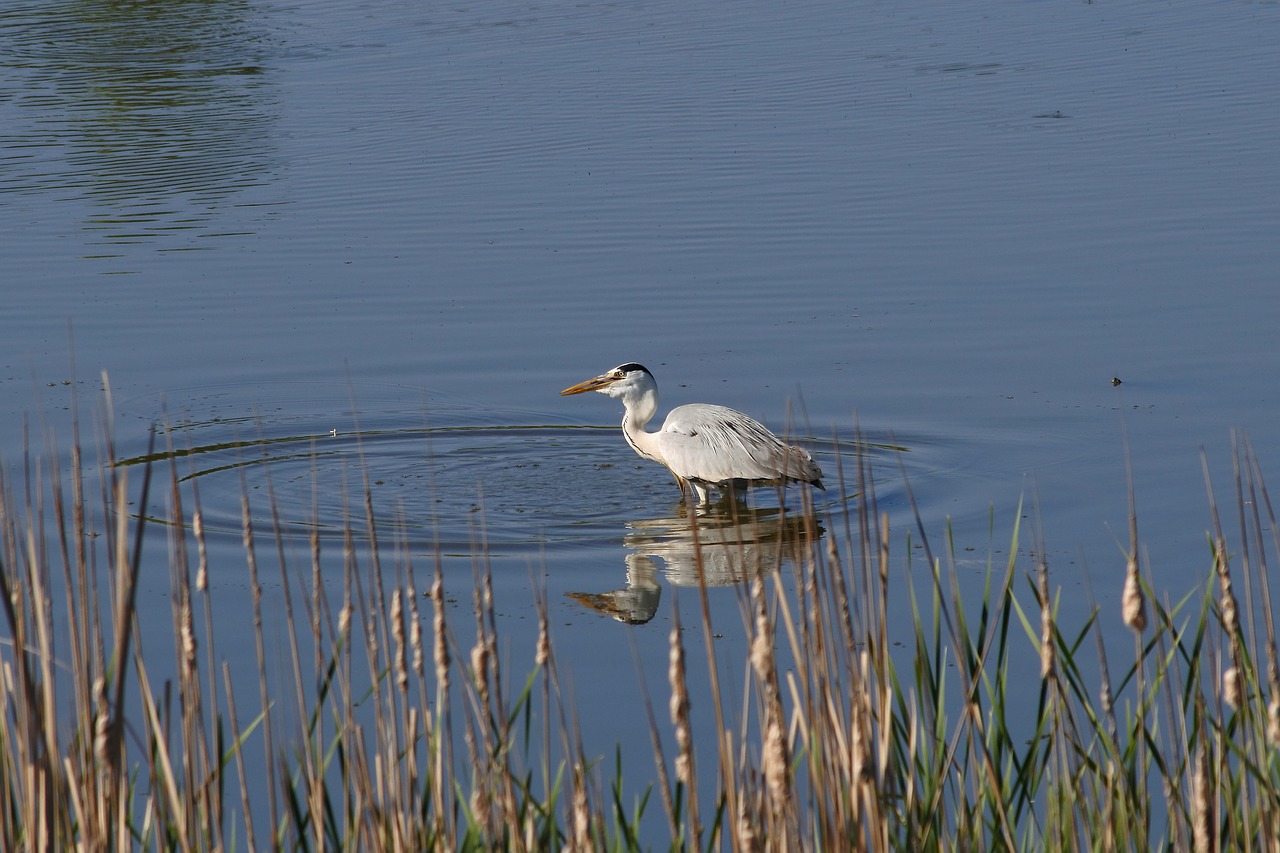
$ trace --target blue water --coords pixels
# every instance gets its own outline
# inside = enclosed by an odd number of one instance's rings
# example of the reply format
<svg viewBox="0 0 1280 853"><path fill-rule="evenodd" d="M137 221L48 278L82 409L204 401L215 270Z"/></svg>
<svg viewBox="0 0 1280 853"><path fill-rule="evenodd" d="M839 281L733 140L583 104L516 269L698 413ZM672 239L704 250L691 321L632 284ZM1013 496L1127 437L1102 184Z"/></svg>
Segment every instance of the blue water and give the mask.
<svg viewBox="0 0 1280 853"><path fill-rule="evenodd" d="M29 3L0 13L0 233L5 301L0 323L0 456L20 458L24 420L65 428L73 391L83 412L96 412L103 370L110 376L120 457L141 455L150 423L167 420L177 445L211 449L184 462L221 540L226 606L243 604L239 494L271 486L302 523L332 523L347 507L343 474L368 466L376 502L421 555L440 542L458 559L450 582L465 597L475 517L482 515L498 561L499 606L517 649L531 636L530 575L547 583L563 667L572 674L588 740L603 754L645 729L629 644L634 638L651 686L664 684L667 604L688 589L658 570L664 595L648 626L629 631L565 594L615 591L646 554L634 531L675 519L677 497L665 471L634 458L616 433L617 403L597 397L558 398L558 390L626 360L649 365L669 405L698 400L728 404L802 436L829 470L847 461L830 440L897 445L928 529L939 539L950 518L962 570L979 590L990 553L1001 566L1020 501L1037 499L1063 619L1083 622L1089 607L1081 579L1087 564L1111 635L1127 643L1116 614L1127 533L1123 429L1128 429L1143 537L1155 579L1176 598L1208 576L1202 447L1224 496L1233 427L1251 435L1267 472L1280 464L1280 349L1274 342L1280 307L1280 170L1277 166L1280 7L1273 3L703 3L495 3L450 9L371 2ZM895 453L872 453L901 553L911 522ZM289 453L257 461L262 437L321 454L316 464ZM736 628L737 599L726 591L716 614ZM158 598L169 582L162 565L146 577ZM314 477L330 485L312 519Z"/></svg>

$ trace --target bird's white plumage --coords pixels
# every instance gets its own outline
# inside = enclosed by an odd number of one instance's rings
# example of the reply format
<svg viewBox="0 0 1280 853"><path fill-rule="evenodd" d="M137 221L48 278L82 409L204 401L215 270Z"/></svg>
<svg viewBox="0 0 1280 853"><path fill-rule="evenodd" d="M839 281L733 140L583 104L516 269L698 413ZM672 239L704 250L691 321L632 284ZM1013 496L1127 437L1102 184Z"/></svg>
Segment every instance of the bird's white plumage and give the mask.
<svg viewBox="0 0 1280 853"><path fill-rule="evenodd" d="M692 404L674 409L668 416L659 433L660 446L667 465L686 478L718 483L733 479L760 480L788 479L810 481L820 478L821 473L805 451L784 444L758 422L732 409L708 404Z"/></svg>
<svg viewBox="0 0 1280 853"><path fill-rule="evenodd" d="M643 429L656 412L658 403L657 385L649 371L639 364L627 364L562 391L563 395L595 391L620 399L624 404L623 433L630 446L641 456L661 463L671 471L682 488L687 484L695 489L701 503L707 503L707 486L727 487L739 482L754 485L791 481L808 482L822 489L822 471L805 449L783 443L761 423L736 410L722 406L698 403L679 406L670 412L659 431L649 433Z"/></svg>

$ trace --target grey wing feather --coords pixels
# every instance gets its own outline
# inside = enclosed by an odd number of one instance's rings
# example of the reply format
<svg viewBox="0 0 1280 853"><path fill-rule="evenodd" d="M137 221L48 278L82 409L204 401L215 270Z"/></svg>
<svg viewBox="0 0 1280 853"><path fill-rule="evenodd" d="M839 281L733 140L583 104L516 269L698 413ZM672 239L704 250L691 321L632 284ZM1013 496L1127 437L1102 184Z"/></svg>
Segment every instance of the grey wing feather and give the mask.
<svg viewBox="0 0 1280 853"><path fill-rule="evenodd" d="M727 407L704 404L679 406L669 414L661 430L661 447L667 466L676 474L686 479L718 483L736 479L776 481L786 479L812 483L821 487L821 469L804 449L784 444L758 421Z"/></svg>

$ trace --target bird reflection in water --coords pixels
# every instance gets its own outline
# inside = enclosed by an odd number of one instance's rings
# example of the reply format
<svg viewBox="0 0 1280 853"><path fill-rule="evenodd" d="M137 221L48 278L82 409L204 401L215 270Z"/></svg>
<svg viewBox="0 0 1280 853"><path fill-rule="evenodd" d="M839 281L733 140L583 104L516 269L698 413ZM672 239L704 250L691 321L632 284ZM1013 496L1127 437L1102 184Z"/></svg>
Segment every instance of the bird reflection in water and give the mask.
<svg viewBox="0 0 1280 853"><path fill-rule="evenodd" d="M626 557L626 587L603 593L573 592L567 596L600 613L629 624L643 624L654 618L661 600L662 587L659 581L659 561L663 578L671 585L695 587L704 581L708 587L730 586L778 570L783 564L800 562L825 532L813 513L790 513L781 508L754 509L729 500L712 512L680 512L673 516L628 522L624 542L629 552Z"/></svg>

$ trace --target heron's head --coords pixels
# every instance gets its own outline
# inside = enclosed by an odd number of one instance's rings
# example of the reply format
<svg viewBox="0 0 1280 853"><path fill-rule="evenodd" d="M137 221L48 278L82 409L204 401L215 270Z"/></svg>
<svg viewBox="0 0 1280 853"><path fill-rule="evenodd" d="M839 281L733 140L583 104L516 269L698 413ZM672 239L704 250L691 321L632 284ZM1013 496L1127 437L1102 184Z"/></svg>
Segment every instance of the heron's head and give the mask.
<svg viewBox="0 0 1280 853"><path fill-rule="evenodd" d="M567 388L560 392L563 397L593 391L617 398L639 395L656 389L656 384L650 372L642 365L635 363L627 363L614 368L602 374Z"/></svg>

